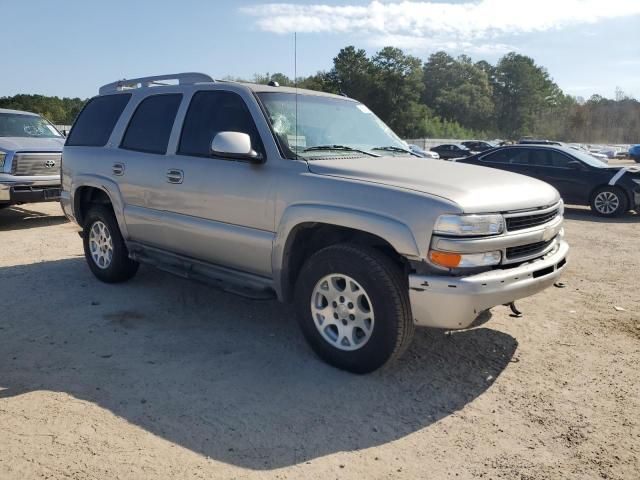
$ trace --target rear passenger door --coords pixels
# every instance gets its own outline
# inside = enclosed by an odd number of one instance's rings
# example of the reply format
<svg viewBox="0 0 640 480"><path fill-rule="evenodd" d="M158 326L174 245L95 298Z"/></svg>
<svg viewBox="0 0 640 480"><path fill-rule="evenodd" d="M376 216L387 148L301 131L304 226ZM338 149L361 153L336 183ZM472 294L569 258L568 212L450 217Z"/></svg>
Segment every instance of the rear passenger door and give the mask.
<svg viewBox="0 0 640 480"><path fill-rule="evenodd" d="M165 225L172 251L204 261L269 277L272 273L271 264L272 243L274 236L274 169L269 167L269 159L263 164L253 164L245 161L212 155L210 147L216 133L227 131L247 133L250 137L253 149L261 155L266 155L255 121L243 98L236 92L217 89L196 91L187 109L175 154L168 156L168 176L175 172L179 178L168 178L166 201L163 207L167 212Z"/></svg>
<svg viewBox="0 0 640 480"><path fill-rule="evenodd" d="M117 155L112 162L112 174L117 180L124 202L124 215L130 239L150 245L163 248L168 246L162 211L166 203L167 183L166 179L167 161L166 155L169 140L183 95L179 93L167 93L147 96L141 100L135 109L122 136Z"/></svg>

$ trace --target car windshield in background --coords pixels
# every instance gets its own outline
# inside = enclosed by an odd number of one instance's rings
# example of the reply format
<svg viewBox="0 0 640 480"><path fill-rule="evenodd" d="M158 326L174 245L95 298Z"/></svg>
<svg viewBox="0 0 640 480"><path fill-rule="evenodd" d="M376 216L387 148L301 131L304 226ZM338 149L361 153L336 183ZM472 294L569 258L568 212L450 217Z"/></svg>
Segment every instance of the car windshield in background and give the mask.
<svg viewBox="0 0 640 480"><path fill-rule="evenodd" d="M568 147L558 147L566 153L578 159L591 166L599 168L606 168L610 166L597 158L585 152Z"/></svg>
<svg viewBox="0 0 640 480"><path fill-rule="evenodd" d="M28 115L8 113L0 113L0 137L26 137L49 138L61 138L62 136L48 121L41 117L34 115Z"/></svg>
<svg viewBox="0 0 640 480"><path fill-rule="evenodd" d="M339 156L352 156L369 157L393 154L413 155L402 140L372 112L364 105L351 100L312 95L274 92L257 93L266 110L273 129L283 146L299 157L307 159L314 159Z"/></svg>

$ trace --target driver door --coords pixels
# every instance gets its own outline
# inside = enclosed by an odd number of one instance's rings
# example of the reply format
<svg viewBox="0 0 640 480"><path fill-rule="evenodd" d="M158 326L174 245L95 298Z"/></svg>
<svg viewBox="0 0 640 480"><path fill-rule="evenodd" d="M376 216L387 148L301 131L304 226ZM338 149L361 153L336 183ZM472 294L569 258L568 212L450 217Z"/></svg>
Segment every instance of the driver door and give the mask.
<svg viewBox="0 0 640 480"><path fill-rule="evenodd" d="M172 251L207 262L271 277L271 253L274 234L274 169L269 169L269 163L257 164L213 155L210 148L213 138L220 132L241 132L249 135L253 149L265 156L265 151L253 118L242 97L237 93L218 89L197 91L193 96L186 114L176 152L168 157L166 204L163 209L168 213L167 232Z"/></svg>

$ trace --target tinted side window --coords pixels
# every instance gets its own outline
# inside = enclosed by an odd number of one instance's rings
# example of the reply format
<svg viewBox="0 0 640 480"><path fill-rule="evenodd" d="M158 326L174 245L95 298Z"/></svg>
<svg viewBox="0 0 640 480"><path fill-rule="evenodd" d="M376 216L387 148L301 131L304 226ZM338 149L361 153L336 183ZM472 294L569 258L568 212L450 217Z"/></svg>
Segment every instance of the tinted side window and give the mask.
<svg viewBox="0 0 640 480"><path fill-rule="evenodd" d="M182 98L182 94L164 94L151 96L144 99L138 106L129 123L121 144L121 148L151 153L165 154L177 111Z"/></svg>
<svg viewBox="0 0 640 480"><path fill-rule="evenodd" d="M192 99L184 121L178 153L186 155L205 156L210 156L210 146L213 139L216 134L223 131L230 131L246 133L250 136L253 149L260 153L264 153L261 141L254 122L249 111L242 98L233 92L217 91L200 91L195 94Z"/></svg>
<svg viewBox="0 0 640 480"><path fill-rule="evenodd" d="M549 153L551 165L557 168L569 168L568 164L571 160L570 158L563 154L559 152L554 151L550 151Z"/></svg>
<svg viewBox="0 0 640 480"><path fill-rule="evenodd" d="M509 163L509 150L501 150L494 152L483 157L482 157L481 161L485 162L496 163Z"/></svg>
<svg viewBox="0 0 640 480"><path fill-rule="evenodd" d="M132 95L128 94L113 94L94 98L88 102L81 112L76 120L66 141L66 145L73 146L102 146L106 145L115 125Z"/></svg>
<svg viewBox="0 0 640 480"><path fill-rule="evenodd" d="M482 158L482 162L509 164L516 164L525 165L529 164L529 151L524 149L504 149L489 154Z"/></svg>
<svg viewBox="0 0 640 480"><path fill-rule="evenodd" d="M535 149L531 151L530 160L530 164L537 166L545 166L543 167L551 166L551 163L548 150Z"/></svg>

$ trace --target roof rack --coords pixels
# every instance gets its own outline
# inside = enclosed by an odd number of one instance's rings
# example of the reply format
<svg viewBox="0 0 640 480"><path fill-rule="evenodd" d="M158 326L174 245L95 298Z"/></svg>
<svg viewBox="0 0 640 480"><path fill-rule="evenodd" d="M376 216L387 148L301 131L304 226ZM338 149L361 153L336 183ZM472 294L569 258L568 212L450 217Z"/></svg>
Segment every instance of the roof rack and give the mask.
<svg viewBox="0 0 640 480"><path fill-rule="evenodd" d="M163 85L162 81L173 80L177 80L180 85L200 83L209 83L214 82L213 78L206 74L194 72L184 72L186 73L169 74L128 79L121 80L104 85L98 89L100 95L131 89L150 87L157 85Z"/></svg>

